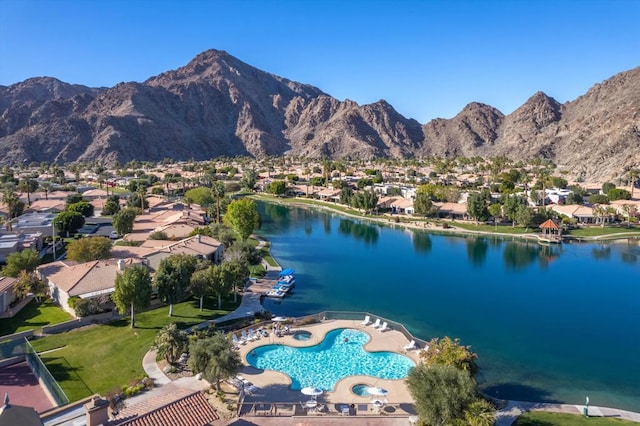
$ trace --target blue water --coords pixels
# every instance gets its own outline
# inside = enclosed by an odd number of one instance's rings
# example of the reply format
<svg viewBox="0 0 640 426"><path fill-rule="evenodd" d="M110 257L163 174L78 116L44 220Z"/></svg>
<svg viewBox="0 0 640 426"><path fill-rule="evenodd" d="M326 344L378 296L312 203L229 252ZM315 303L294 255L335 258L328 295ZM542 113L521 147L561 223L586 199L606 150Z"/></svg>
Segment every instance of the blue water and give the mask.
<svg viewBox="0 0 640 426"><path fill-rule="evenodd" d="M369 224L322 212L259 203L263 221L261 233L272 242L272 252L282 265L296 270L296 292L280 302L265 300L265 307L277 315L299 316L326 310L366 311L401 322L415 335L424 339L440 336L458 337L478 353L481 370L478 378L484 391L493 395L511 399L581 403L589 396L592 404L640 410L640 241L634 240L604 244L563 244L559 246L542 246L510 239L436 235Z"/></svg>
<svg viewBox="0 0 640 426"><path fill-rule="evenodd" d="M292 380L291 389L298 390L310 386L316 387L328 391L332 390L337 382L346 377L354 375L365 375L387 379L401 379L406 377L409 371L415 364L405 356L389 352L366 352L362 346L369 341L369 335L361 331L350 329L336 329L327 333L324 340L317 345L302 348L298 348L282 345L266 345L257 348L247 356L247 362L256 368L280 371L290 376Z"/></svg>
<svg viewBox="0 0 640 426"><path fill-rule="evenodd" d="M352 387L352 392L357 395L362 396L370 396L368 390L370 386L365 384L357 384Z"/></svg>

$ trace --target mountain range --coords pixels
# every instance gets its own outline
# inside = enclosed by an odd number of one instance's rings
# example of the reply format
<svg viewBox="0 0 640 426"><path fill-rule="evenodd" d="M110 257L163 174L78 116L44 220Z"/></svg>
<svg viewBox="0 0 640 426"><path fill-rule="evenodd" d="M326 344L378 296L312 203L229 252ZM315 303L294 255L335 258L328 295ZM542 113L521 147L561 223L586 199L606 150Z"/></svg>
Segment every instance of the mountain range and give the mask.
<svg viewBox="0 0 640 426"><path fill-rule="evenodd" d="M0 86L0 163L45 162L62 163L100 161L107 164L132 160L159 161L165 158L205 160L220 156L250 156L257 157L290 155L295 157L369 159L380 157L401 158L436 156L506 156L515 160L543 157L552 160L571 176L597 180L613 179L632 167L640 167L640 67L616 75L594 86L575 100L562 104L542 92L536 93L511 114L505 115L496 108L480 103L471 103L452 119L435 119L425 124L403 117L385 100L363 106L349 100L341 101L312 86L295 82L257 69L222 51L208 50L198 55L185 66L150 78L143 82L120 83L110 88L94 88L66 83L50 77L33 78L8 86Z"/></svg>

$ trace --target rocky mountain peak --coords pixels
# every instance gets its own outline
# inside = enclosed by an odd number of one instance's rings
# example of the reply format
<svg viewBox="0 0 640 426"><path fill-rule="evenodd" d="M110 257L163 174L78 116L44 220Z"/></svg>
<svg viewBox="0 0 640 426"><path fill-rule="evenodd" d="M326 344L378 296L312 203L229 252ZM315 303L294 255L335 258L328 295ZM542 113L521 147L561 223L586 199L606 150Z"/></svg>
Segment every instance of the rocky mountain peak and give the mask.
<svg viewBox="0 0 640 426"><path fill-rule="evenodd" d="M595 86L574 101L563 104L542 92L535 93L523 105L507 116L492 106L472 101L451 119L435 119L424 125L404 117L383 99L371 104L361 105L351 100L339 101L317 88L268 73L243 62L224 51L211 49L199 54L185 65L150 78L144 82L121 83L109 89L73 85L48 77L33 78L10 86L0 86L0 165L26 161L68 162L101 160L106 163L139 160L158 161L165 158L205 160L219 156L249 155L254 157L288 155L312 158L358 158L428 156L485 156L506 155L516 160L544 156L585 178L608 178L619 169L640 166L640 68L619 74Z"/></svg>

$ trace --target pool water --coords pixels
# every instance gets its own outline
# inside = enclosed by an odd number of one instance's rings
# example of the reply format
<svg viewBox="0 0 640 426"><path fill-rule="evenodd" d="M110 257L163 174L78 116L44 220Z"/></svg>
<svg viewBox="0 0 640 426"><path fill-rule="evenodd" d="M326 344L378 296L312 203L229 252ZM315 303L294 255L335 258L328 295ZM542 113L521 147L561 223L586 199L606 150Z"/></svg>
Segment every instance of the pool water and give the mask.
<svg viewBox="0 0 640 426"><path fill-rule="evenodd" d="M367 389L371 386L370 385L362 384L358 384L353 386L351 390L355 394L359 396L365 396L363 397L370 396Z"/></svg>
<svg viewBox="0 0 640 426"><path fill-rule="evenodd" d="M385 379L402 379L406 377L410 369L416 365L412 360L402 355L391 352L367 352L363 347L370 339L369 335L361 331L350 329L338 329L328 332L324 340L319 344L311 347L297 348L284 345L266 345L254 349L255 355L247 357L247 362L254 367L261 369L280 371L291 377L293 390L298 390L308 386L314 386L327 391L332 390L337 382L346 377L356 375L365 375Z"/></svg>
<svg viewBox="0 0 640 426"><path fill-rule="evenodd" d="M310 332L306 331L297 331L293 336L294 339L301 341L305 341L310 339L312 334Z"/></svg>

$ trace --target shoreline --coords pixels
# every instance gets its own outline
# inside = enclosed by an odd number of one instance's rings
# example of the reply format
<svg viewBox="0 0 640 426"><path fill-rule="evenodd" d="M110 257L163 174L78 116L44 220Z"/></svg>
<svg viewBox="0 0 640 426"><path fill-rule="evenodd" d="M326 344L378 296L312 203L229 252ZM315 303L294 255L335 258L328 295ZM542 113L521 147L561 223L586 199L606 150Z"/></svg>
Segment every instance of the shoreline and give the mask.
<svg viewBox="0 0 640 426"><path fill-rule="evenodd" d="M421 230L432 234L453 235L471 235L494 236L505 238L509 237L523 240L539 242L541 244L550 244L537 233L527 233L521 234L470 230L454 226L455 222L447 220L439 219L449 227L438 227L432 222L426 221L422 222L413 220L396 222L391 219L395 217L404 218L400 215L394 216L361 216L333 208L337 204L319 200L314 200L310 202L300 202L298 197L294 198L280 199L253 193L250 197L268 203L279 205L311 209L317 209L321 211L333 213L350 218L364 220L383 226L396 227L413 230ZM623 231L619 233L597 236L587 236L583 237L563 235L561 242L585 242L589 243L607 241L640 239L640 233ZM413 219L407 215L405 219Z"/></svg>

